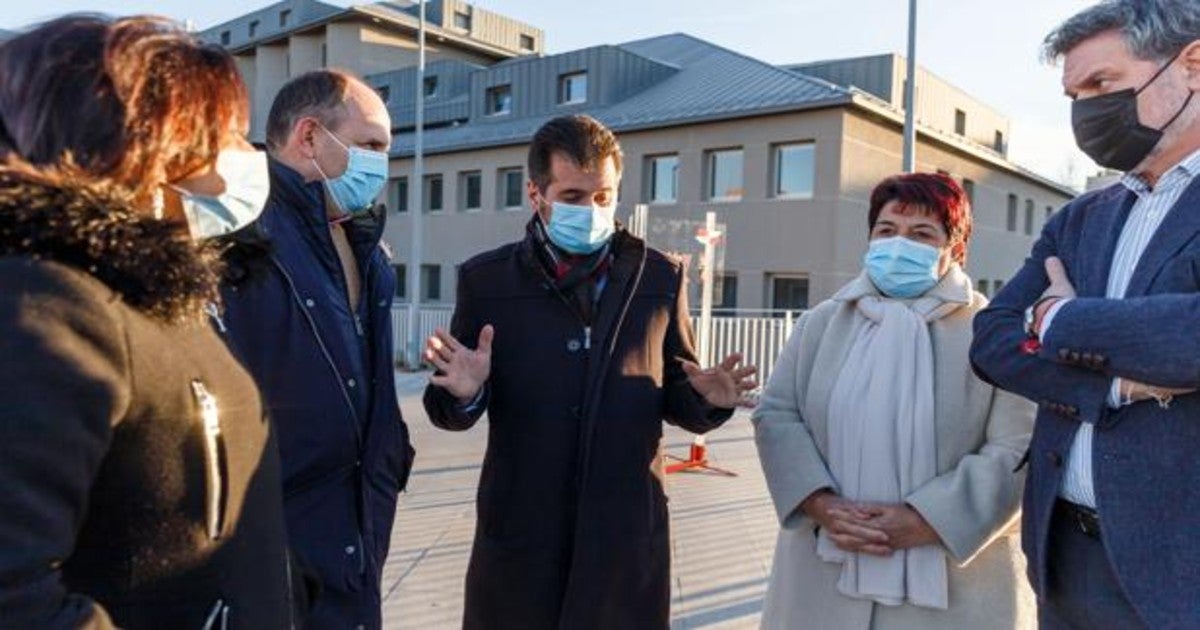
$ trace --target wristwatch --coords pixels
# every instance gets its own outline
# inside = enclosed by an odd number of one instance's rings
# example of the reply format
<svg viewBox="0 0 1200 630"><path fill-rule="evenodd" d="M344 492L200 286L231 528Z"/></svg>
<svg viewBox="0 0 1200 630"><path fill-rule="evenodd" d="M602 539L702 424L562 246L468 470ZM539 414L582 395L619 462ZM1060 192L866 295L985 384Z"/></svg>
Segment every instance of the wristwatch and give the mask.
<svg viewBox="0 0 1200 630"><path fill-rule="evenodd" d="M1024 311L1024 329L1027 335L1031 337L1039 337L1039 331L1035 331L1034 327L1037 322L1037 310L1045 303L1052 300L1059 300L1064 299L1063 296L1053 295L1047 295L1040 298Z"/></svg>

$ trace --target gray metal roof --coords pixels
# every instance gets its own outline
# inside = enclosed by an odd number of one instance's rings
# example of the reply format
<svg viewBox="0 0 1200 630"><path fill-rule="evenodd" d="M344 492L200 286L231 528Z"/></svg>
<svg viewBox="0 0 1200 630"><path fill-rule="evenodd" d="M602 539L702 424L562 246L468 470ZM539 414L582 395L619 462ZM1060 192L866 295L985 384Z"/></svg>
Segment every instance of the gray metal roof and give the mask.
<svg viewBox="0 0 1200 630"><path fill-rule="evenodd" d="M785 70L684 34L673 34L617 45L618 49L677 70L662 76L658 81L615 103L569 109L589 113L617 132L760 115L848 104L853 100L852 92L828 82ZM473 120L455 127L427 130L425 134L425 150L430 153L446 152L526 142L544 121L567 111L551 108L484 120ZM409 156L413 150L413 133L405 132L394 137L392 155ZM553 63L556 56L536 60L523 59L522 63ZM518 84L513 87L514 92L523 88Z"/></svg>

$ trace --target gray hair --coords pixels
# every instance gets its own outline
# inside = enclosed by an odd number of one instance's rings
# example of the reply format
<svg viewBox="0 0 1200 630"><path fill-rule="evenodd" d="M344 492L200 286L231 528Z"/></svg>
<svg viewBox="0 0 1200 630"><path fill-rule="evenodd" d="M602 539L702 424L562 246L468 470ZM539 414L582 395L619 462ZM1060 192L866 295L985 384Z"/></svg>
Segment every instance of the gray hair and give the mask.
<svg viewBox="0 0 1200 630"><path fill-rule="evenodd" d="M1120 32L1135 57L1146 60L1164 60L1173 57L1191 42L1200 39L1200 3L1195 0L1105 0L1074 15L1049 34L1044 41L1042 53L1045 60L1053 63L1084 41L1105 31L1116 30Z"/></svg>
<svg viewBox="0 0 1200 630"><path fill-rule="evenodd" d="M341 123L346 113L345 105L351 81L357 81L351 74L336 70L321 69L303 74L286 83L273 101L266 123L266 142L269 151L277 151L285 146L296 123L300 118L311 117L317 119L326 129L333 130Z"/></svg>

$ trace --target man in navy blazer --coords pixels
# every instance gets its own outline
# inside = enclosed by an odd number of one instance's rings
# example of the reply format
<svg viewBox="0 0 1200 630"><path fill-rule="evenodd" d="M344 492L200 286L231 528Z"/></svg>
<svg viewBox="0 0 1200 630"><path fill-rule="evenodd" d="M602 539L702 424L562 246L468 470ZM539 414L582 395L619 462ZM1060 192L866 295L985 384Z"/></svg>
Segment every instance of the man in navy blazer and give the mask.
<svg viewBox="0 0 1200 630"><path fill-rule="evenodd" d="M1024 501L1023 542L1043 628L1200 628L1200 394L1200 299L1200 99L1192 98L1200 86L1200 4L1193 0L1107 0L1069 19L1046 39L1047 59L1062 60L1064 92L1072 99L1072 122L1078 145L1099 164L1127 173L1118 184L1079 197L1050 218L1025 265L976 319L971 359L978 373L987 380L1039 403L1037 422L1027 460L1030 468Z"/></svg>

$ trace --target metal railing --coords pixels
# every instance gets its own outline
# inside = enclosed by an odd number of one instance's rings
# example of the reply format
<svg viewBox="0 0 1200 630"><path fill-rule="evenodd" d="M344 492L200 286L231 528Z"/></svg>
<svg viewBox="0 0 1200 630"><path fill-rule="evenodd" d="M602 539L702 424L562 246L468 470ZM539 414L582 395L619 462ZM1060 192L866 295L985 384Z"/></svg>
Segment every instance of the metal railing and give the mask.
<svg viewBox="0 0 1200 630"><path fill-rule="evenodd" d="M779 354L783 349L799 315L800 311L779 311L770 316L761 316L760 312L752 316L740 316L714 315L713 320L712 357L707 363L711 363L735 352L743 354L743 364L759 366L758 380L765 385ZM423 306L420 311L418 325L421 339L426 339L438 328L449 328L453 307L447 306ZM397 365L403 365L408 312L404 304L396 304L392 310L392 322ZM693 314L693 328L699 325L698 315Z"/></svg>

